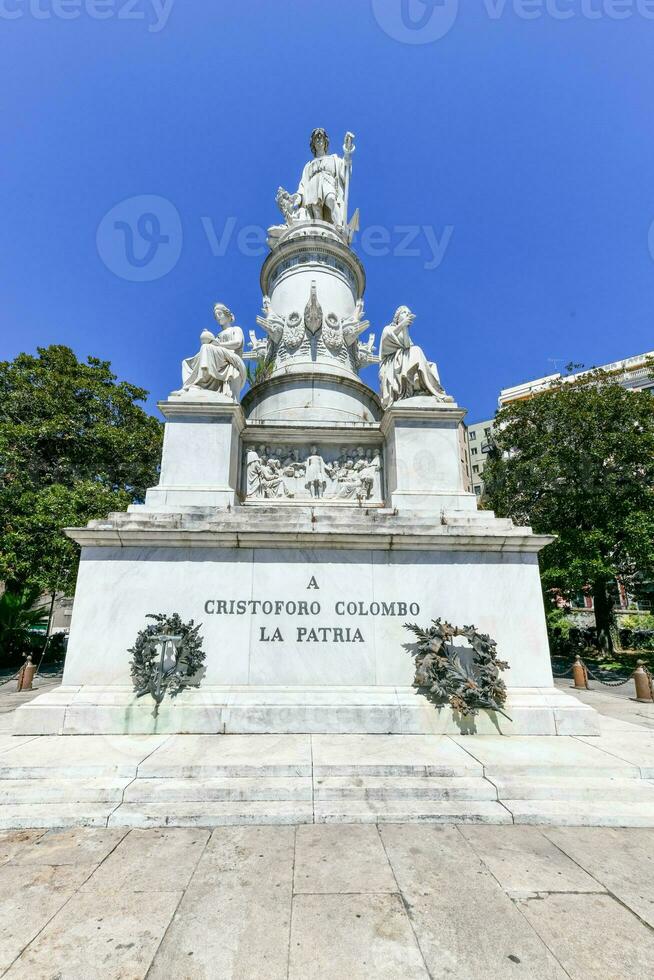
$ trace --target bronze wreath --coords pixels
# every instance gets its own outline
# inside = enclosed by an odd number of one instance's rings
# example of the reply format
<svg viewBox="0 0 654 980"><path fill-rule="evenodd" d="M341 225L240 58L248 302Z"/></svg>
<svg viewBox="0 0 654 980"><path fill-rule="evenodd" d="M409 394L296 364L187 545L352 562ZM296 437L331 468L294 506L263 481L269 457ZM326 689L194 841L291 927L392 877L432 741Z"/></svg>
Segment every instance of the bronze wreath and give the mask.
<svg viewBox="0 0 654 980"><path fill-rule="evenodd" d="M405 624L405 628L411 631L418 639L418 647L414 654L416 663L415 687L428 690L430 695L441 702L449 701L453 709L464 715L476 715L480 709L495 711L509 718L503 710L507 696L506 686L499 673L510 668L507 663L497 658L496 642L487 635L479 633L474 626L457 627L437 619L425 630L414 624ZM463 663L451 643L457 636L465 637L470 643L472 656L470 664Z"/></svg>
<svg viewBox="0 0 654 980"><path fill-rule="evenodd" d="M200 680L192 681L203 665L206 656L202 648L202 638L199 634L200 626L195 626L193 620L184 624L177 612L171 615L162 613L149 615L145 618L155 620L138 633L133 647L128 650L132 657L130 669L135 691L139 697L150 692L156 701L160 701L167 690L174 697L182 688L190 683L198 684ZM159 655L154 641L161 635L180 636L181 641L178 647L176 665L164 674L155 690L155 677L158 667Z"/></svg>

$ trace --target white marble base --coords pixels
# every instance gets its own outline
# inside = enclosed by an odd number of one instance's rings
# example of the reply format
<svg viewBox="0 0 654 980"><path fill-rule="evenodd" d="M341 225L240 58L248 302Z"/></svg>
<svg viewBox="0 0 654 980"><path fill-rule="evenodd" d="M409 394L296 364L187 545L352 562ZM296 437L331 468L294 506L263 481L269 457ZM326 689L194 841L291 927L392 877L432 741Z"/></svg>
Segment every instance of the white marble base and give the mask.
<svg viewBox="0 0 654 980"><path fill-rule="evenodd" d="M511 720L492 712L482 712L475 718L462 718L447 706L437 707L413 688L381 687L304 687L206 686L185 691L174 699L166 698L156 715L152 698L137 699L129 686L99 687L62 687L42 695L16 711L15 733L25 735L55 734L76 735L101 734L290 734L294 733L375 734L576 735L599 736L598 717L594 710L555 688L510 689L505 712Z"/></svg>

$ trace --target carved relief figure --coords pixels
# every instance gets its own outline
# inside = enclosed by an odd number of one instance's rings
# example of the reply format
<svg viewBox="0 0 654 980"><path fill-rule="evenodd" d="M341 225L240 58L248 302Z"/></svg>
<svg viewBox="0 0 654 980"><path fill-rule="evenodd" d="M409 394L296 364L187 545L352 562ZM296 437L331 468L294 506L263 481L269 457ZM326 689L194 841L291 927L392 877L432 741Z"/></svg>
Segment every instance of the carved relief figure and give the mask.
<svg viewBox="0 0 654 980"><path fill-rule="evenodd" d="M428 361L420 347L411 343L409 329L416 317L407 306L401 306L396 312L392 323L385 327L382 333L380 349L381 362L380 366L381 402L385 409L391 406L394 402L417 395L429 395L442 400L447 400L439 378L437 366Z"/></svg>
<svg viewBox="0 0 654 980"><path fill-rule="evenodd" d="M246 369L242 358L244 342L244 335L240 327L234 325L234 316L224 304L217 303L214 308L214 316L221 329L217 336L206 329L201 335L201 349L194 357L185 359L182 364L182 373L183 387L177 394L183 394L193 390L213 391L229 397L237 401L246 379Z"/></svg>
<svg viewBox="0 0 654 980"><path fill-rule="evenodd" d="M306 481L305 485L312 497L318 498L324 495L328 475L325 462L319 454L316 446L312 446L310 454L306 462Z"/></svg>
<svg viewBox="0 0 654 980"><path fill-rule="evenodd" d="M253 448L247 451L246 463L247 493L247 497L264 497L264 490L262 471L263 467L258 453Z"/></svg>
<svg viewBox="0 0 654 980"><path fill-rule="evenodd" d="M375 487L379 488L379 473L381 469L381 459L379 450L360 447L343 447L336 458L327 450L320 450L313 444L309 450L279 445L275 447L262 445L246 449L245 456L246 496L250 499L271 499L292 498L296 499L353 500L362 501L369 500L375 495Z"/></svg>

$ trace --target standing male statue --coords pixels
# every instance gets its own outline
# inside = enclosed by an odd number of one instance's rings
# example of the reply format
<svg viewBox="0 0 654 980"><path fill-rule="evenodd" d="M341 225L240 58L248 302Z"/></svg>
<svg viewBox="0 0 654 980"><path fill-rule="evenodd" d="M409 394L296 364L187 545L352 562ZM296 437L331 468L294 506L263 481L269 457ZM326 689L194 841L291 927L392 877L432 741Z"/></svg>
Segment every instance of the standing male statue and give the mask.
<svg viewBox="0 0 654 980"><path fill-rule="evenodd" d="M353 134L348 132L345 137L342 158L335 154L329 154L329 136L323 128L317 128L311 133L310 146L314 158L304 168L296 195L290 195L280 187L277 200L288 224L294 218L326 221L338 227L346 227L348 219L347 215L352 156L355 150Z"/></svg>
<svg viewBox="0 0 654 980"><path fill-rule="evenodd" d="M217 392L237 401L246 379L246 371L243 359L244 335L240 327L234 325L234 316L224 304L218 303L214 306L214 316L221 329L216 336L206 329L201 335L201 349L194 357L185 359L182 364L183 388L176 394L186 394L189 390L197 389Z"/></svg>

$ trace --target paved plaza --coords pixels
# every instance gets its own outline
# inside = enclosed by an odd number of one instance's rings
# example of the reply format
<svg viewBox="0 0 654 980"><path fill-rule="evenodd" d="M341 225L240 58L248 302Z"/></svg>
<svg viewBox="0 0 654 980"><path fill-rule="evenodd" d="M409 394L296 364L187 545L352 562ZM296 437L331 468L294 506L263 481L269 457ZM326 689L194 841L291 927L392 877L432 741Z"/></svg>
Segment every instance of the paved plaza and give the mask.
<svg viewBox="0 0 654 980"><path fill-rule="evenodd" d="M650 976L654 953L654 831L600 828L470 827L389 824L268 827L183 828L148 830L102 829L3 832L0 836L0 975L14 980L114 980L197 980L287 980L328 980L440 978L617 980Z"/></svg>

